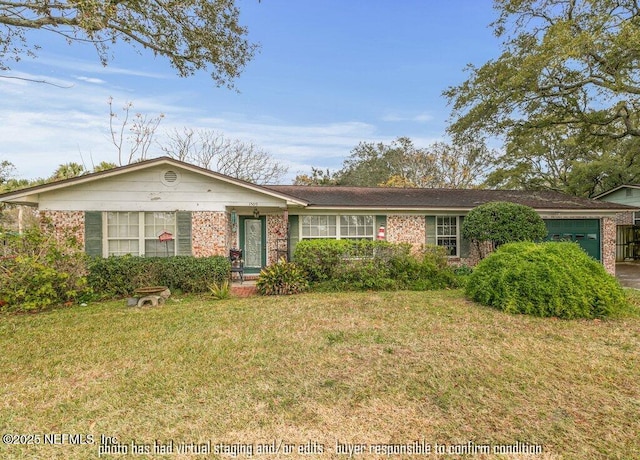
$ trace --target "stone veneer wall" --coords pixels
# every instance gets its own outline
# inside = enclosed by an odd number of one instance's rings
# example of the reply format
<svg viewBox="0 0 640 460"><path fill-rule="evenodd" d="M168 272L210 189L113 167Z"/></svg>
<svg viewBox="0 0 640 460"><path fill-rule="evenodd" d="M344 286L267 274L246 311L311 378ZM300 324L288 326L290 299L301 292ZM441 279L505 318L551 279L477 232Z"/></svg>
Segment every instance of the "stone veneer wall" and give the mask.
<svg viewBox="0 0 640 460"><path fill-rule="evenodd" d="M606 217L601 219L601 260L607 272L615 276L616 249L617 229L616 219Z"/></svg>
<svg viewBox="0 0 640 460"><path fill-rule="evenodd" d="M230 217L228 213L224 212L198 211L200 212L192 212L192 255L196 257L205 257L218 255L227 257L231 242L231 230Z"/></svg>
<svg viewBox="0 0 640 460"><path fill-rule="evenodd" d="M85 213L82 211L40 211L40 226L43 231L47 233L52 232L57 242L64 242L67 238L71 237L75 238L81 248L84 248L84 239L85 235L84 217Z"/></svg>
<svg viewBox="0 0 640 460"><path fill-rule="evenodd" d="M287 223L283 214L276 215L272 214L266 216L266 233L267 255L267 265L275 263L278 261L277 249L278 239L286 239L287 235ZM286 247L281 248L286 250Z"/></svg>
<svg viewBox="0 0 640 460"><path fill-rule="evenodd" d="M634 216L634 212L622 212L616 214L616 218L615 221L617 225L633 225L634 221L633 216Z"/></svg>
<svg viewBox="0 0 640 460"><path fill-rule="evenodd" d="M419 250L426 242L426 220L425 216L419 215L388 215L386 219L386 240L395 243L408 243L412 244L414 250Z"/></svg>

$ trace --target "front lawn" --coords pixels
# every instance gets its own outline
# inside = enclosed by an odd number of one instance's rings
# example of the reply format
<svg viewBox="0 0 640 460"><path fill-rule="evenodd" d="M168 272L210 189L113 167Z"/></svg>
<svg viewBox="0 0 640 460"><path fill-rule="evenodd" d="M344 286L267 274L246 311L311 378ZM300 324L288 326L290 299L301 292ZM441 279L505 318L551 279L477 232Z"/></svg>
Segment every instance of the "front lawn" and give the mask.
<svg viewBox="0 0 640 460"><path fill-rule="evenodd" d="M442 448L475 453L467 458L496 458L478 454L486 449L542 447L541 455L498 458L627 459L640 457L640 315L636 313L604 321L567 321L511 315L467 302L460 291L312 294L284 297L255 297L214 302L203 298L170 299L164 307L127 308L122 301L52 311L35 315L0 316L0 434L29 435L21 438L13 436L0 443L0 458L97 459L100 443L112 459L132 457L145 458L248 458L301 458L298 449L312 453L304 458L337 458L337 448L357 452L353 458L388 458L382 451L395 453L390 458L412 458L395 452ZM207 455L208 448L224 452L224 456ZM279 454L258 455L259 451L277 450ZM178 455L178 449L191 450L192 455ZM31 444L7 445L6 440ZM437 458L423 454L414 458Z"/></svg>

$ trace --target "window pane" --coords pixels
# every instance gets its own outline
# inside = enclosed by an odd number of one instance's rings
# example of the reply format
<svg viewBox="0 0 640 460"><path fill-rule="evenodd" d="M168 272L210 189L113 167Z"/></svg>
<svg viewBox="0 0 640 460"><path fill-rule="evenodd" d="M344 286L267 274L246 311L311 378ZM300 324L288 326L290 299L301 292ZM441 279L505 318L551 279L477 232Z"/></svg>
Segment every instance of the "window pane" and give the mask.
<svg viewBox="0 0 640 460"><path fill-rule="evenodd" d="M458 239L457 236L457 218L454 216L438 216L436 220L436 244L445 248L445 251L448 256L457 256Z"/></svg>
<svg viewBox="0 0 640 460"><path fill-rule="evenodd" d="M165 242L161 242L156 239L149 239L145 241L145 257L167 257L175 255L175 240Z"/></svg>
<svg viewBox="0 0 640 460"><path fill-rule="evenodd" d="M318 216L303 216L302 219L301 234L302 238L327 238L336 237L336 216L326 215L320 215Z"/></svg>
<svg viewBox="0 0 640 460"><path fill-rule="evenodd" d="M138 240L110 240L108 243L108 254L111 255L120 256L130 254L135 256L139 255L139 245Z"/></svg>
<svg viewBox="0 0 640 460"><path fill-rule="evenodd" d="M138 212L109 212L107 215L107 232L108 238L130 238L138 236Z"/></svg>
<svg viewBox="0 0 640 460"><path fill-rule="evenodd" d="M157 237L164 232L168 232L175 236L175 212L145 212L145 237Z"/></svg>

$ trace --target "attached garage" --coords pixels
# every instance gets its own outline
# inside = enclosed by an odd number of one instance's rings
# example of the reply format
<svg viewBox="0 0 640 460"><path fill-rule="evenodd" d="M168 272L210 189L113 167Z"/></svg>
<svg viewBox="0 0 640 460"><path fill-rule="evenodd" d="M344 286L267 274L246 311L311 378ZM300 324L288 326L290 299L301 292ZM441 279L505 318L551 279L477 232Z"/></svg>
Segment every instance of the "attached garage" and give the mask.
<svg viewBox="0 0 640 460"><path fill-rule="evenodd" d="M548 233L547 239L551 241L576 241L590 256L599 261L601 260L601 232L599 219L545 219L545 223L547 227Z"/></svg>

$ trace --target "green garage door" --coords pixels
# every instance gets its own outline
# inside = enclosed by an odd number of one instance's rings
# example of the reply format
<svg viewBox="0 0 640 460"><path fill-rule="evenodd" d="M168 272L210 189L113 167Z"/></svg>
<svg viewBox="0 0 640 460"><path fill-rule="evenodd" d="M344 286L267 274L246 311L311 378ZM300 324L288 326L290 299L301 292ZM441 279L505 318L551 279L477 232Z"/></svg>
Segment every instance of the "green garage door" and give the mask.
<svg viewBox="0 0 640 460"><path fill-rule="evenodd" d="M597 260L600 260L600 223L598 219L544 219L548 232L547 240L559 241L564 240L576 241L589 255Z"/></svg>

